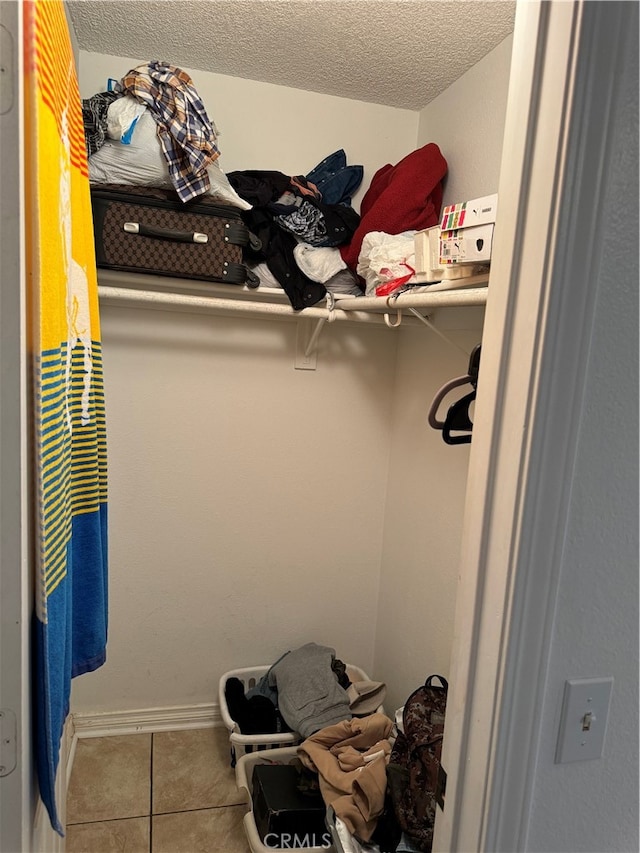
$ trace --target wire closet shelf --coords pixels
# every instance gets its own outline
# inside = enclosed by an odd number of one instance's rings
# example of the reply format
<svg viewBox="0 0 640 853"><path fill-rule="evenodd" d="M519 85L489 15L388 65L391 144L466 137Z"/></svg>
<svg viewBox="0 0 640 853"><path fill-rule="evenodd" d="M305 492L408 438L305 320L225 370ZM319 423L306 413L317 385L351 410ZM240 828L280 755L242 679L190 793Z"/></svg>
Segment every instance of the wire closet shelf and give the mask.
<svg viewBox="0 0 640 853"><path fill-rule="evenodd" d="M132 307L212 313L227 313L257 317L290 319L305 318L329 322L341 321L385 324L397 328L405 311L420 319L424 319L421 315L442 307L485 306L487 299L486 277L461 288L441 289L418 288L387 297L348 297L328 295L325 303L298 311L293 310L284 292L271 288L251 289L245 286L234 286L166 277L104 270L98 270L98 293L102 305L128 305Z"/></svg>

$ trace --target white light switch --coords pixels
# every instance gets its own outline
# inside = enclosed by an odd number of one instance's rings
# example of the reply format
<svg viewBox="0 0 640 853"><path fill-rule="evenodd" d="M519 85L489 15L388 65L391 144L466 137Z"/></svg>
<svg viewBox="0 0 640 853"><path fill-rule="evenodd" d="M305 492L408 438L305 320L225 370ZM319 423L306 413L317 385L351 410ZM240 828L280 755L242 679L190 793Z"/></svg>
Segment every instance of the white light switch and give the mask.
<svg viewBox="0 0 640 853"><path fill-rule="evenodd" d="M561 763L600 758L602 754L613 681L612 676L607 678L571 679L566 681L555 763Z"/></svg>

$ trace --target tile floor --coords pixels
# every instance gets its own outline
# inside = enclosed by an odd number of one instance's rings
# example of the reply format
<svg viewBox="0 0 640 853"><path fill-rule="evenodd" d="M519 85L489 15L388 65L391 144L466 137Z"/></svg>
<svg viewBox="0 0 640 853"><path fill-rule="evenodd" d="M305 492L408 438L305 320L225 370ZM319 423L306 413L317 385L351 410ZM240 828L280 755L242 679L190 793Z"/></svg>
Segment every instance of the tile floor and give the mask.
<svg viewBox="0 0 640 853"><path fill-rule="evenodd" d="M250 853L241 821L247 809L235 783L235 775L229 764L228 732L224 727L195 730L80 739L77 744L67 801L66 853L218 853Z"/></svg>

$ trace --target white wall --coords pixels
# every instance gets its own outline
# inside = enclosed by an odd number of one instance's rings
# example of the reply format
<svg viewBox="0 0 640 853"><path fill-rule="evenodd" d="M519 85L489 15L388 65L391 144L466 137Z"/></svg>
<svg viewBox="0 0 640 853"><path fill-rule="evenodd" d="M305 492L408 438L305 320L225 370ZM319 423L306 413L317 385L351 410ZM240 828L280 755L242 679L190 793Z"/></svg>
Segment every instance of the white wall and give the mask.
<svg viewBox="0 0 640 853"><path fill-rule="evenodd" d="M216 701L218 677L229 669L274 661L282 652L311 640L334 647L339 657L371 669L378 593L380 554L389 443L395 339L386 328L361 330L355 335L338 323L324 333L316 371L294 371L295 323L105 307L102 313L109 450L110 570L110 627L107 664L95 673L74 681L73 710L126 710Z"/></svg>
<svg viewBox="0 0 640 853"><path fill-rule="evenodd" d="M558 603L556 608L546 700L540 711L543 727L532 794L532 810L526 850L558 853L615 851L622 853L638 850L638 335L638 31L637 10L630 12L632 38L626 70L619 83L621 99L612 122L612 164L603 221L609 225L602 237L604 252L598 278L598 298L589 359L585 365L586 397L583 419L575 426L577 457ZM615 676L603 758L560 765L553 763L565 679L575 677Z"/></svg>
<svg viewBox="0 0 640 853"><path fill-rule="evenodd" d="M448 677L456 593L456 582L468 461L468 446L445 446L440 434L426 426L426 416L432 396L444 382L467 371L469 358L425 329L421 334L403 331L399 348L395 383L394 414L374 669L389 680L389 710L401 706L409 693L435 671ZM445 184L444 204L497 192L513 38L509 37L420 112L418 146L436 141L450 165ZM481 340L482 319L479 313L464 315L459 310L446 312L446 323L464 331L452 332L452 338L469 352ZM445 321L444 312L437 312L437 322ZM458 398L453 394L448 399L449 404Z"/></svg>
<svg viewBox="0 0 640 853"><path fill-rule="evenodd" d="M509 35L505 40L421 111L418 134L418 146L434 141L438 144L448 162L449 169L444 188L444 204L450 204L497 192L510 71L513 36Z"/></svg>
<svg viewBox="0 0 640 853"><path fill-rule="evenodd" d="M376 170L387 163L394 163L415 148L419 115L414 111L394 108L185 68L192 78L210 117L219 129L220 164L225 171L255 169L280 171L286 174L306 174L327 155L340 148L345 150L348 164L360 164L366 167L362 186L354 197L356 209ZM110 56L80 51L80 88L83 99L105 89L108 77L120 78L143 60Z"/></svg>
<svg viewBox="0 0 640 853"><path fill-rule="evenodd" d="M375 639L375 672L384 674L389 687L386 705L389 712L403 705L408 695L433 672L448 676L452 639L464 502L470 444L450 446L444 443L441 433L427 425L427 414L435 394L444 383L467 372L469 357L426 328L404 330L400 338L394 388L394 403L377 629ZM453 342L469 353L481 339L482 312L453 309L440 323ZM442 416L452 402L473 389L466 385L447 397L438 413Z"/></svg>

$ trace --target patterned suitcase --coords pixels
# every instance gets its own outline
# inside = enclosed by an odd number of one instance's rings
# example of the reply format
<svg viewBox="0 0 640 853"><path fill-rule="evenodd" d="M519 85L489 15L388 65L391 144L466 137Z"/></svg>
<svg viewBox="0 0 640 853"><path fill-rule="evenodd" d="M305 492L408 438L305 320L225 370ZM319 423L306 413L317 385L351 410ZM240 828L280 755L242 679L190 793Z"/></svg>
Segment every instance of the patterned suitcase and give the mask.
<svg viewBox="0 0 640 853"><path fill-rule="evenodd" d="M91 188L97 266L112 269L211 281L258 286L260 280L242 261L242 248L250 244L255 249L260 249L257 238L249 232L236 208L221 204L211 197L200 197L184 205L173 190L111 184L94 184Z"/></svg>

